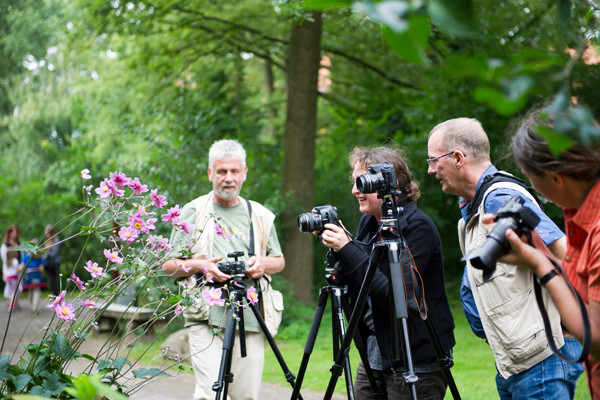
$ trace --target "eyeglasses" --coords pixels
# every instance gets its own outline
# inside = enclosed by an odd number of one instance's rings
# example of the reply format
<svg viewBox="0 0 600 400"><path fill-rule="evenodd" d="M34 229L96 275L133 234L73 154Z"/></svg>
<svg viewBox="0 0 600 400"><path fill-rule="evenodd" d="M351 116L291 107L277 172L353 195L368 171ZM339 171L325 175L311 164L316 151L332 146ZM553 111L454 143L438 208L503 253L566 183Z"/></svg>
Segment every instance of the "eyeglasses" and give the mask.
<svg viewBox="0 0 600 400"><path fill-rule="evenodd" d="M455 153L455 151L451 151L451 152L446 153L437 157L431 158L430 158L426 160L429 165L435 165L439 159L451 155Z"/></svg>

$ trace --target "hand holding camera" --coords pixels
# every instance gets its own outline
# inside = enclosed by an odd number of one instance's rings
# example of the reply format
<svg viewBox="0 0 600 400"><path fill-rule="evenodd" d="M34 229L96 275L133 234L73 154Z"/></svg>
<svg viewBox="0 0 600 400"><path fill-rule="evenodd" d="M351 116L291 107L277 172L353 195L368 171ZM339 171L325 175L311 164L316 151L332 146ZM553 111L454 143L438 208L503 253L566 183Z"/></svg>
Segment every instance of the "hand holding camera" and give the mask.
<svg viewBox="0 0 600 400"><path fill-rule="evenodd" d="M496 223L489 231L486 240L481 247L473 250L463 257L463 260L469 260L472 266L484 271L484 276L488 277L496 270L496 263L499 258L510 251L511 245L506 234L508 230L516 231L520 234L529 234L533 232L539 221L539 217L530 209L523 206L524 200L518 196L513 196L507 200L505 204L500 208L494 220Z"/></svg>

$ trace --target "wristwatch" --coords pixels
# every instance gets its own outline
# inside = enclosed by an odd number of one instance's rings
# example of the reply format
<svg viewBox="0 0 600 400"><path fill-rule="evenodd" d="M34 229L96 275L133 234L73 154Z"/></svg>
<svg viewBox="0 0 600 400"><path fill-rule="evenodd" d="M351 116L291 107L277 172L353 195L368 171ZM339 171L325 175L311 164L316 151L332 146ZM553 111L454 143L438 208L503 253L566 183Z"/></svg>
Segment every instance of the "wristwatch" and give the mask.
<svg viewBox="0 0 600 400"><path fill-rule="evenodd" d="M553 269L552 270L539 279L538 277L538 282L543 288L546 284L546 283L556 276L560 274L559 270Z"/></svg>

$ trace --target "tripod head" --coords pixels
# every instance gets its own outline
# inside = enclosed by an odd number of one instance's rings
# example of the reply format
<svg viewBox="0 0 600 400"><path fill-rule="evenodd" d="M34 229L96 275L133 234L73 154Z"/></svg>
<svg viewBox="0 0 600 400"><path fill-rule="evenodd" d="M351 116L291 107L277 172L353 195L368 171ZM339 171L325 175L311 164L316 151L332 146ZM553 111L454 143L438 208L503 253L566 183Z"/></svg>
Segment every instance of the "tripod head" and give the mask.
<svg viewBox="0 0 600 400"><path fill-rule="evenodd" d="M383 193L378 193L378 198L382 198L381 209L382 212L380 229L382 237L386 240L396 240L402 238L401 228L399 222L399 218L404 214L404 208L397 205L397 198L399 198L401 194L400 190L396 190L391 193L381 194Z"/></svg>

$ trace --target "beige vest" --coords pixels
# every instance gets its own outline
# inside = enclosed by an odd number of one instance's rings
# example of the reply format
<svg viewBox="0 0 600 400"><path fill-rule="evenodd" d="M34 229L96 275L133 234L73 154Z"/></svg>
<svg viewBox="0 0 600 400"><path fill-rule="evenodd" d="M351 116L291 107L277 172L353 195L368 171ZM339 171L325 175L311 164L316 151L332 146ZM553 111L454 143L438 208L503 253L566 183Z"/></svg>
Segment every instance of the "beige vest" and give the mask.
<svg viewBox="0 0 600 400"><path fill-rule="evenodd" d="M483 283L483 272L468 264L467 268L470 285L487 339L493 353L498 371L504 379L528 369L553 354L548 345L540 312L537 305L533 288L534 273L528 269L497 262L497 267L488 282ZM458 222L459 241L463 255L482 245L486 238L485 226L480 221L480 217L484 212L485 197L492 191L499 188L507 188L516 190L531 199L537 204L527 190L516 184L508 182L499 182L488 188L476 214L466 226L463 217ZM552 327L552 332L557 348L563 347L564 342L559 313L546 290L542 290L543 296Z"/></svg>
<svg viewBox="0 0 600 400"><path fill-rule="evenodd" d="M194 254L193 258L208 258L212 257L212 251L215 234L215 224L212 214L214 211L214 200L213 191L192 201L191 204L196 210L195 228L192 236L191 249ZM252 222L254 230L254 243L256 256L263 257L267 255L267 250L268 240L275 217L272 212L257 202L250 201L252 208ZM192 276L185 281L187 286L186 295L195 300L195 305L184 308L183 315L186 320L195 321L208 320L209 308L204 299L202 291L197 288L195 284L195 277ZM247 208L246 200L240 197L240 202ZM266 279L270 280L269 276L265 274Z"/></svg>

